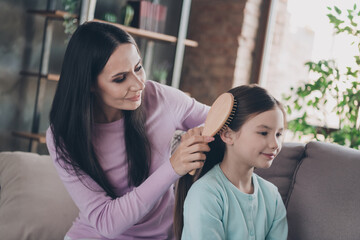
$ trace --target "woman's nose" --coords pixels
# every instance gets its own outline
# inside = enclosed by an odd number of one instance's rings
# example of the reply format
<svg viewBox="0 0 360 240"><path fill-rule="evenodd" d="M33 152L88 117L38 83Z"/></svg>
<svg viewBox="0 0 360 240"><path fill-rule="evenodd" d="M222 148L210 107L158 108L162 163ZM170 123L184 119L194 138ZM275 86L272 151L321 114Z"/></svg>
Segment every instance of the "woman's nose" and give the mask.
<svg viewBox="0 0 360 240"><path fill-rule="evenodd" d="M142 76L138 76L135 74L134 73L131 83L130 90L133 91L140 91L144 89L145 85L144 80Z"/></svg>

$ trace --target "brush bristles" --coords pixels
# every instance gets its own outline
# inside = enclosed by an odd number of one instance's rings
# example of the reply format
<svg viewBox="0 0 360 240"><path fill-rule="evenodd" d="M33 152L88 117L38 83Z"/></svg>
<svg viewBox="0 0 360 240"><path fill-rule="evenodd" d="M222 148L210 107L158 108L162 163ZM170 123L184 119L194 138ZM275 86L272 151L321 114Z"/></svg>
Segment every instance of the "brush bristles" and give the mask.
<svg viewBox="0 0 360 240"><path fill-rule="evenodd" d="M229 125L233 119L237 108L237 102L234 98L234 102L233 105L232 110L227 120L220 130L219 130L217 134L219 134L219 135L225 130L226 130Z"/></svg>

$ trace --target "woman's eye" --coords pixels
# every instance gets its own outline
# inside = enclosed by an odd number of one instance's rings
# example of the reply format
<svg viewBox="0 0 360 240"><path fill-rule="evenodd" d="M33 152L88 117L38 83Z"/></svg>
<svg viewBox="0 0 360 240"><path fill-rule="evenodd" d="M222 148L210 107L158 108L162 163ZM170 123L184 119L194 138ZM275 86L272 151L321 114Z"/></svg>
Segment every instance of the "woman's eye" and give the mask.
<svg viewBox="0 0 360 240"><path fill-rule="evenodd" d="M137 72L141 70L142 69L142 65L139 65L139 66L135 68L136 73Z"/></svg>
<svg viewBox="0 0 360 240"><path fill-rule="evenodd" d="M276 135L277 137L281 137L282 135L282 133L277 133Z"/></svg>
<svg viewBox="0 0 360 240"><path fill-rule="evenodd" d="M266 132L259 132L259 134L263 136L267 136L268 133Z"/></svg>
<svg viewBox="0 0 360 240"><path fill-rule="evenodd" d="M117 78L112 81L116 83L121 83L122 82L126 79L126 75L124 75L122 76Z"/></svg>

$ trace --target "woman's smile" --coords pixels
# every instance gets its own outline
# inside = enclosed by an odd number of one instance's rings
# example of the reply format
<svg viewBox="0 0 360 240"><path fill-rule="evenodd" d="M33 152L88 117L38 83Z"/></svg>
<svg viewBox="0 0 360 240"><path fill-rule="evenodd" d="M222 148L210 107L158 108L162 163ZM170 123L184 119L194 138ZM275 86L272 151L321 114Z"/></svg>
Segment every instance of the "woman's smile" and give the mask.
<svg viewBox="0 0 360 240"><path fill-rule="evenodd" d="M138 94L132 97L126 98L124 99L126 100L136 102L140 100L141 98L141 93Z"/></svg>

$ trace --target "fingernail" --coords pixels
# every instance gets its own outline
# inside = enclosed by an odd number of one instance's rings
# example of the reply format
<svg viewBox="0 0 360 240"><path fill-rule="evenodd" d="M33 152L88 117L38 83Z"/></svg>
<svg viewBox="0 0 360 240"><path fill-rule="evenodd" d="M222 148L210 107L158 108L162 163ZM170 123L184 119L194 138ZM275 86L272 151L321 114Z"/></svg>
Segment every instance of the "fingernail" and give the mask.
<svg viewBox="0 0 360 240"><path fill-rule="evenodd" d="M207 142L211 142L214 141L214 137L210 137L209 136L205 137L205 139Z"/></svg>

